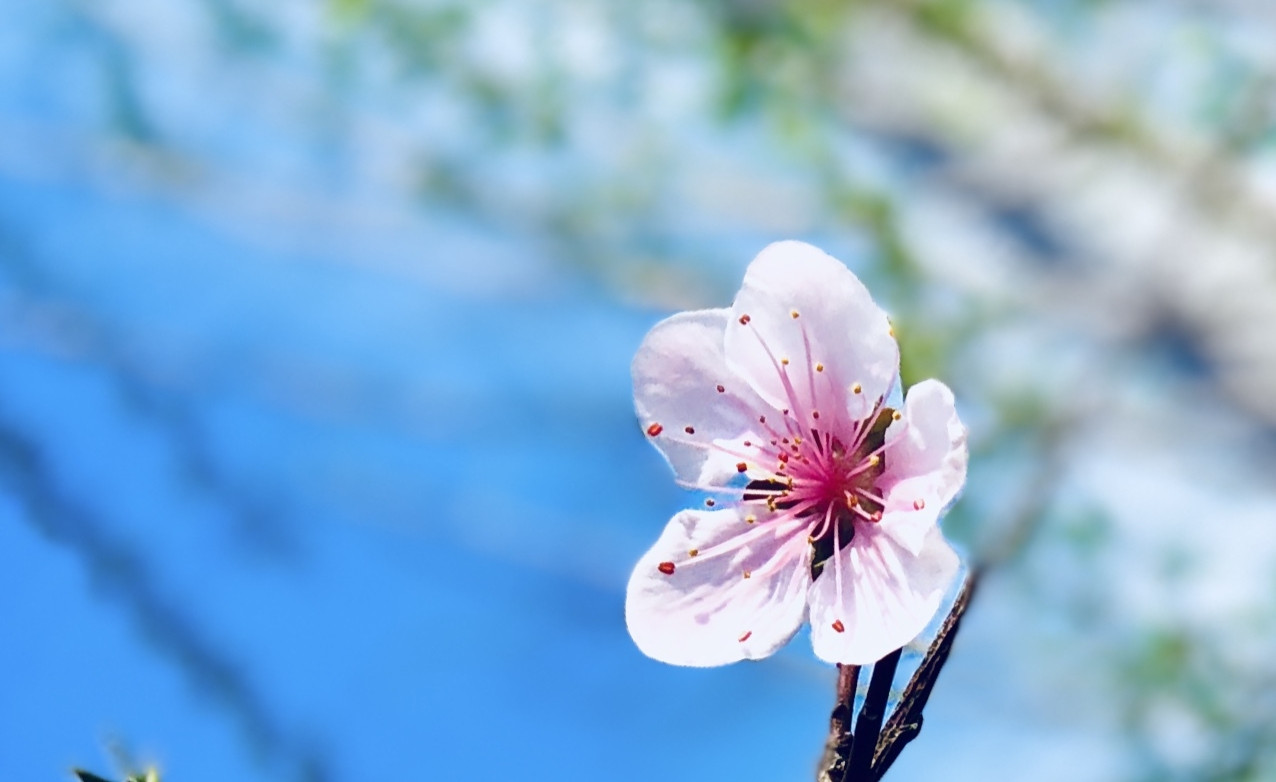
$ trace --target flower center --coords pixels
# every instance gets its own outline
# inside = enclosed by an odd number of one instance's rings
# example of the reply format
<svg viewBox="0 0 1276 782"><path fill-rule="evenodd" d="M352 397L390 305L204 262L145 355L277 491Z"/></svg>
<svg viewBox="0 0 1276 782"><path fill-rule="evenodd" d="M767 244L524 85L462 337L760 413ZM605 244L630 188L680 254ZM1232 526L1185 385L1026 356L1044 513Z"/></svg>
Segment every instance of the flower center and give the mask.
<svg viewBox="0 0 1276 782"><path fill-rule="evenodd" d="M885 432L896 414L891 408L881 407L871 424L862 424L852 433L849 446L833 433L812 428L810 440L796 437L775 443L781 457L774 478L751 481L745 488L744 501L762 502L785 517L805 519L809 522L808 542L813 546L812 579L818 576L827 560L853 540L856 525L881 521L884 500L877 490L877 483L884 470Z"/></svg>

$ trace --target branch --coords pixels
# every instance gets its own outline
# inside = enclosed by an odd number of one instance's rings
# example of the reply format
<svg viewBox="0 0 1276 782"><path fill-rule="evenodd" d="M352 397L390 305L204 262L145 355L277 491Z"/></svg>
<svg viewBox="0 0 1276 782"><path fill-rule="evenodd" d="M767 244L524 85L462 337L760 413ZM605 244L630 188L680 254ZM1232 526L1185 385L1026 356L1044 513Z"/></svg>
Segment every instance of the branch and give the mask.
<svg viewBox="0 0 1276 782"><path fill-rule="evenodd" d="M830 719L829 735L826 740L825 749L817 770L817 782L840 782L845 774L846 766L852 747L853 735L851 727L854 710L854 703L859 678L860 666L838 664L838 672L836 701Z"/></svg>
<svg viewBox="0 0 1276 782"><path fill-rule="evenodd" d="M895 709L876 743L870 776L863 777L870 782L879 781L908 743L920 733L923 720L922 712L940 673L949 655L963 616L975 591L982 569L978 567L972 569L938 633L928 650L925 657L906 687Z"/></svg>
<svg viewBox="0 0 1276 782"><path fill-rule="evenodd" d="M857 719L851 753L842 782L868 782L872 780L872 766L893 681L902 650L896 649L874 664L868 691Z"/></svg>

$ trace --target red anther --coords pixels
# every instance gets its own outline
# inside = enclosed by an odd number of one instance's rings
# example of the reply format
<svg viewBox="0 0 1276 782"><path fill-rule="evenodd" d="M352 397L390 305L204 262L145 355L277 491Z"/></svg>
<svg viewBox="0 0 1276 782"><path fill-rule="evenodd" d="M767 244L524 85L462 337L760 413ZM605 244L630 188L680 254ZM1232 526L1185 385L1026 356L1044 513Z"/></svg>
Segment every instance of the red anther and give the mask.
<svg viewBox="0 0 1276 782"><path fill-rule="evenodd" d="M832 629L837 632L841 633L845 631L845 627L840 619L836 620L832 623Z"/></svg>
<svg viewBox="0 0 1276 782"><path fill-rule="evenodd" d="M737 639L741 643L745 642L751 637L752 633L751 631L746 631Z"/></svg>
<svg viewBox="0 0 1276 782"><path fill-rule="evenodd" d="M913 508L916 510L921 510L925 508L925 503L924 499L918 498L913 503Z"/></svg>
<svg viewBox="0 0 1276 782"><path fill-rule="evenodd" d="M779 460L786 463L790 458L788 452L780 451L778 455Z"/></svg>
<svg viewBox="0 0 1276 782"><path fill-rule="evenodd" d="M695 433L694 427L687 425L689 426L684 427L684 433L691 435Z"/></svg>
<svg viewBox="0 0 1276 782"><path fill-rule="evenodd" d="M646 432L649 436L654 437L659 435L663 430L663 426L658 423L653 423L647 428Z"/></svg>
<svg viewBox="0 0 1276 782"><path fill-rule="evenodd" d="M747 471L748 467L747 463L743 462L739 462L736 466L738 472L743 473Z"/></svg>
<svg viewBox="0 0 1276 782"><path fill-rule="evenodd" d="M748 314L742 314L739 319L739 323L742 325L746 325L750 322L751 318Z"/></svg>
<svg viewBox="0 0 1276 782"><path fill-rule="evenodd" d="M659 563L658 570L665 575L672 575L675 571L676 568L674 563L669 561Z"/></svg>
<svg viewBox="0 0 1276 782"><path fill-rule="evenodd" d="M720 393L724 393L725 389L724 385L720 384L719 383L716 387L717 392Z"/></svg>

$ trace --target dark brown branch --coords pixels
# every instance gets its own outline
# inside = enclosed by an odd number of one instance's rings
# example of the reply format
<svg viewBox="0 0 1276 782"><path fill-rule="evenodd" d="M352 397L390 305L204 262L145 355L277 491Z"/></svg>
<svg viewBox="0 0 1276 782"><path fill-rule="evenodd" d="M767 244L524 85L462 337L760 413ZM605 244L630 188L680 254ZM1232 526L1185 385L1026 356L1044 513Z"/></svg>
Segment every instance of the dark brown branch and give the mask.
<svg viewBox="0 0 1276 782"><path fill-rule="evenodd" d="M871 775L863 778L872 782L879 781L908 743L920 733L923 719L922 713L941 670L948 658L963 616L975 591L982 569L977 567L970 571L954 603L920 665L906 687L897 706L883 729L876 743Z"/></svg>
<svg viewBox="0 0 1276 782"><path fill-rule="evenodd" d="M844 775L847 761L851 751L853 735L851 728L854 714L854 704L859 678L860 666L838 664L838 672L836 701L831 715L829 732L817 774L817 782L840 782Z"/></svg>
<svg viewBox="0 0 1276 782"><path fill-rule="evenodd" d="M872 766L895 673L902 651L897 649L874 664L867 694L856 721L851 753L842 782L869 782L872 778Z"/></svg>

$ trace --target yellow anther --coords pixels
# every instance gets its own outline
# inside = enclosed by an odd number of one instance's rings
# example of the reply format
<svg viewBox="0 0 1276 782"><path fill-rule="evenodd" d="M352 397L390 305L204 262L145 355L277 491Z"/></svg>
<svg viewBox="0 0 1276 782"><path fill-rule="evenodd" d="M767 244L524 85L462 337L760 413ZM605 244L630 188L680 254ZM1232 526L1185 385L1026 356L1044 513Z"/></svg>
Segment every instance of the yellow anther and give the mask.
<svg viewBox="0 0 1276 782"><path fill-rule="evenodd" d="M898 411L893 411L892 416L891 415L893 421L898 421L902 419L902 414Z"/></svg>
<svg viewBox="0 0 1276 782"><path fill-rule="evenodd" d="M791 310L790 314L793 319L797 319L799 316L799 312L796 310Z"/></svg>
<svg viewBox="0 0 1276 782"><path fill-rule="evenodd" d="M854 394L858 394L862 393L862 385L857 382L850 388Z"/></svg>
<svg viewBox="0 0 1276 782"><path fill-rule="evenodd" d="M753 524L757 522L756 516L752 515L745 516L745 522L748 524Z"/></svg>
<svg viewBox="0 0 1276 782"><path fill-rule="evenodd" d="M698 549L694 548L691 548L688 553L690 557L696 557L699 553Z"/></svg>
<svg viewBox="0 0 1276 782"><path fill-rule="evenodd" d="M816 362L815 367L816 372L823 372L825 366L821 363L817 363Z"/></svg>
<svg viewBox="0 0 1276 782"><path fill-rule="evenodd" d="M878 455L875 454L869 457L868 462L870 467L874 467L878 465L881 461Z"/></svg>
<svg viewBox="0 0 1276 782"><path fill-rule="evenodd" d="M788 358L783 358L782 356L781 360L781 364L787 366L790 362Z"/></svg>

